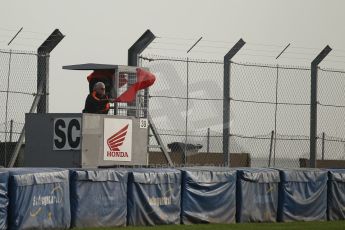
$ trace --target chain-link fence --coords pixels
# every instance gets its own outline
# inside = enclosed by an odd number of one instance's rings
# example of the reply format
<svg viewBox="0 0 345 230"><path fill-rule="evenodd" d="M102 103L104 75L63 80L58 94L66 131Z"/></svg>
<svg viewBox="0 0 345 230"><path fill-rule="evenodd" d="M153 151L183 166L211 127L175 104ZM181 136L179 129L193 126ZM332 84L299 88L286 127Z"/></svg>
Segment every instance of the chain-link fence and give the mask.
<svg viewBox="0 0 345 230"><path fill-rule="evenodd" d="M37 94L38 84L37 77L38 55L34 52L6 50L0 50L0 99L2 102L0 105L0 166L8 166L21 133L24 127L25 119L25 113L28 113L32 107L33 102ZM17 165L21 165L21 162L17 161Z"/></svg>
<svg viewBox="0 0 345 230"><path fill-rule="evenodd" d="M324 143L322 148L318 152L318 159L345 160L345 121L344 117L345 113L345 71L328 69L319 69L318 72L318 134L319 132L318 142Z"/></svg>
<svg viewBox="0 0 345 230"><path fill-rule="evenodd" d="M200 60L178 59L173 59L156 56L151 56L147 57L141 57L141 65L148 68L156 75L157 79L153 87L150 88L149 105L149 112L158 130L157 130L165 146L174 155L178 155L178 157L171 156L180 160L175 160L175 164L198 164L199 160L212 164L222 165L224 161L224 157L222 153L222 115L223 111L222 88L222 79L218 77L222 75L224 65L220 62L212 62ZM154 136L150 136L150 152L160 151Z"/></svg>
<svg viewBox="0 0 345 230"><path fill-rule="evenodd" d="M309 158L310 110L310 68L275 65L249 64L231 62L230 98L230 140L231 166L272 167L304 167ZM157 75L157 80L155 84L150 90L150 104L149 110L151 115L165 146L170 150L171 154L181 153L181 160L176 162L186 164L216 164L223 165L225 159L222 148L223 110L223 62L190 59L186 58L173 58L154 55L147 55L140 57L142 66L149 67L151 71ZM345 122L342 118L345 107L341 105L345 98L345 93L341 91L345 86L345 72L319 69L319 108L317 154L317 159L340 161L345 158ZM158 145L152 135L150 141L150 151L157 151Z"/></svg>
<svg viewBox="0 0 345 230"><path fill-rule="evenodd" d="M231 62L230 142L231 166L272 167L299 167L307 165L309 157L310 92L310 68L269 65L236 63ZM164 145L168 150L176 164L191 165L224 165L225 159L223 151L223 62L182 58L170 58L153 55L140 56L141 66L148 67L158 78L150 91L149 111ZM0 165L7 166L11 158L24 126L25 114L32 110L34 100L38 95L38 86L37 77L47 63L44 58L38 58L38 53L0 50L0 98L3 102L0 106ZM336 164L345 159L345 122L343 118L345 106L345 95L343 91L345 87L345 72L336 70L319 69L318 124L317 159L328 160ZM150 163L161 164L160 147L152 133L149 137ZM41 59L45 63L38 63Z"/></svg>
<svg viewBox="0 0 345 230"><path fill-rule="evenodd" d="M310 71L308 68L251 64L231 63L231 110L233 113L233 125L231 128L231 133L235 139L243 139L245 147L251 155L252 159L252 166L295 167L299 167L299 158L309 158L309 138L310 84Z"/></svg>

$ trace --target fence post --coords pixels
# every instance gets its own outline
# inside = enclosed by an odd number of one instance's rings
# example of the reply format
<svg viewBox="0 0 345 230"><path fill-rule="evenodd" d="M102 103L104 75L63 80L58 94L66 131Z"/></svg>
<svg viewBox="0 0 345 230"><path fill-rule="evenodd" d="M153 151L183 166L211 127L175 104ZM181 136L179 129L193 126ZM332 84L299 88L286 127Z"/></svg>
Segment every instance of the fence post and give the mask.
<svg viewBox="0 0 345 230"><path fill-rule="evenodd" d="M278 103L278 96L279 78L279 66L277 63L276 70L276 76L275 93L275 104L274 121L274 136L273 153L273 165L275 168L276 162L276 149L277 131L277 121ZM289 45L284 49L285 50Z"/></svg>
<svg viewBox="0 0 345 230"><path fill-rule="evenodd" d="M49 57L50 53L60 42L64 37L64 35L57 29L55 29L52 33L41 45L38 49L37 52L38 56L37 57L37 92L38 92L40 85L41 80L44 84L43 85L42 97L40 97L37 108L37 113L48 113L49 107L49 97L48 99L49 91Z"/></svg>
<svg viewBox="0 0 345 230"><path fill-rule="evenodd" d="M271 133L270 144L269 156L268 167L271 167L271 160L273 148L274 135L275 133L272 129Z"/></svg>
<svg viewBox="0 0 345 230"><path fill-rule="evenodd" d="M128 50L128 66L138 66L138 64L139 54L143 52L150 44L156 37L150 30L146 30L138 39ZM164 155L170 167L173 167L173 163L165 147L161 138L160 137L157 129L153 122L152 118L151 117L147 111L144 111L144 117L148 117L147 118L149 122L149 126L160 147L160 148ZM148 98L148 89L145 89L144 94L144 98ZM144 100L144 108L148 108L148 101ZM150 137L148 130L148 142ZM129 111L128 110L129 114L134 113Z"/></svg>
<svg viewBox="0 0 345 230"><path fill-rule="evenodd" d="M8 63L7 83L6 89L6 93L5 110L5 135L4 152L4 165L6 168L7 164L7 154L8 154L7 150L7 145L8 125L8 105L10 86L11 67L12 61L12 50L10 50L9 58Z"/></svg>
<svg viewBox="0 0 345 230"><path fill-rule="evenodd" d="M128 50L128 66L138 66L138 62L139 54L143 52L151 43L156 37L148 28L138 39ZM149 89L148 88L144 90L144 101L143 105L146 110L144 108L144 117L148 117L147 114L148 103L146 99L148 98ZM138 114L137 113L136 109L128 109L127 112L128 116L135 116ZM128 104L128 106L136 108L136 104L137 104L136 100ZM128 79L128 87L136 81L137 80L132 80ZM128 76L130 78L134 76Z"/></svg>
<svg viewBox="0 0 345 230"><path fill-rule="evenodd" d="M156 37L150 30L146 30L139 38L128 50L128 66L138 66L138 58L139 54L143 52L150 44Z"/></svg>
<svg viewBox="0 0 345 230"><path fill-rule="evenodd" d="M210 128L208 128L207 131L207 155L209 153L210 147Z"/></svg>
<svg viewBox="0 0 345 230"><path fill-rule="evenodd" d="M13 130L13 119L11 119L10 122L10 134L9 141L12 142Z"/></svg>
<svg viewBox="0 0 345 230"><path fill-rule="evenodd" d="M318 66L325 57L329 54L332 49L327 45L318 55L311 63L311 89L310 122L310 152L309 167L314 168L316 167L317 145L317 103L318 103L317 99L317 95L318 85L317 86L318 78Z"/></svg>
<svg viewBox="0 0 345 230"><path fill-rule="evenodd" d="M322 135L322 160L324 160L324 156L325 142L325 132L323 132Z"/></svg>
<svg viewBox="0 0 345 230"><path fill-rule="evenodd" d="M230 135L230 66L231 60L237 53L245 44L245 42L241 38L229 51L224 57L224 69L223 90L223 150L225 166L230 166L230 159L229 155L230 153L229 149Z"/></svg>
<svg viewBox="0 0 345 230"><path fill-rule="evenodd" d="M187 163L187 157L188 153L187 149L188 139L188 121L189 103L189 59L187 56L186 67L186 110L185 115L186 113L185 126L185 134L184 157L184 165L188 164Z"/></svg>
<svg viewBox="0 0 345 230"><path fill-rule="evenodd" d="M187 57L186 62L186 111L185 132L185 136L184 155L184 165L187 165L187 159L188 151L187 153L188 135L188 123L189 105L189 57ZM201 37L187 50L187 54L201 41L202 37Z"/></svg>

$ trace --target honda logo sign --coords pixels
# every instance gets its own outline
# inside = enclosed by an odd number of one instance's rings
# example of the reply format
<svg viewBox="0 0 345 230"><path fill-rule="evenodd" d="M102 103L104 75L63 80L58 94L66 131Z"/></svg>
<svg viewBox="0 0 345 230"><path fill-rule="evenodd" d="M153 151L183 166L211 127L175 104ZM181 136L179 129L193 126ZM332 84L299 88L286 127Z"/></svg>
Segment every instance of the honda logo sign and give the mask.
<svg viewBox="0 0 345 230"><path fill-rule="evenodd" d="M132 149L132 120L128 119L109 119L105 118L104 121L104 160L115 161L131 161Z"/></svg>

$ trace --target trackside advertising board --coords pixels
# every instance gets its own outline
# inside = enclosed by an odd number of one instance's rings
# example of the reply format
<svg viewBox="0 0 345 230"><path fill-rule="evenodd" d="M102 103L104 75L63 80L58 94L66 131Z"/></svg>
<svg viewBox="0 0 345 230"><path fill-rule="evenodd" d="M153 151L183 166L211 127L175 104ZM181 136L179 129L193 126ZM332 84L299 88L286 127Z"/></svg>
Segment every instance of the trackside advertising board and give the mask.
<svg viewBox="0 0 345 230"><path fill-rule="evenodd" d="M111 161L131 161L132 153L132 120L128 119L117 119L105 118L104 121L104 160Z"/></svg>

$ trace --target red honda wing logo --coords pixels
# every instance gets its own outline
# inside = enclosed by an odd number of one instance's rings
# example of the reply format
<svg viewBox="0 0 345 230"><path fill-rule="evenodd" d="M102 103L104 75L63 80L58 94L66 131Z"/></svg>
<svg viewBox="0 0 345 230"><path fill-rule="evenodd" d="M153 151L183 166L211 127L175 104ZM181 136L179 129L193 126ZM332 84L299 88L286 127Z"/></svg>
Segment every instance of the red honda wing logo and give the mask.
<svg viewBox="0 0 345 230"><path fill-rule="evenodd" d="M107 140L107 144L110 150L113 151L120 151L119 147L123 145L124 141L125 140L128 129L129 124L128 124L125 126L120 130L109 138Z"/></svg>

